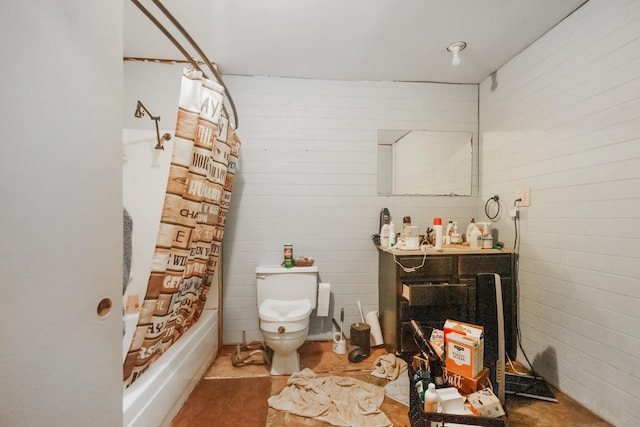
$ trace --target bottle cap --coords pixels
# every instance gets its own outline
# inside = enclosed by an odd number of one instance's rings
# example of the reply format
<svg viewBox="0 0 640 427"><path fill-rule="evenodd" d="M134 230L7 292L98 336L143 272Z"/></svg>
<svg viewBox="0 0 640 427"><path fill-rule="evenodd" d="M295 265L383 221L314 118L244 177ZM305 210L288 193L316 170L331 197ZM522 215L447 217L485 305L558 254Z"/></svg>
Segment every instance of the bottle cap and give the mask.
<svg viewBox="0 0 640 427"><path fill-rule="evenodd" d="M442 219L440 218L434 218L433 224L436 225L442 225Z"/></svg>

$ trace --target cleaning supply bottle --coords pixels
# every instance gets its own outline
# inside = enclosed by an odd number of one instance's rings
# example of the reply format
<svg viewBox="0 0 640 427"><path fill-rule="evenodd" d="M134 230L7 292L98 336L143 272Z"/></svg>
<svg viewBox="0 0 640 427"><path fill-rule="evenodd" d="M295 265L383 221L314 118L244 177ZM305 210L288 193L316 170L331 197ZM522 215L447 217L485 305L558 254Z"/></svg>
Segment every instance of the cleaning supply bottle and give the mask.
<svg viewBox="0 0 640 427"><path fill-rule="evenodd" d="M467 242L470 243L470 237L471 231L475 228L477 228L477 226L473 217L467 228L465 237Z"/></svg>
<svg viewBox="0 0 640 427"><path fill-rule="evenodd" d="M442 250L443 248L443 238L442 219L440 218L434 218L433 226L435 233L435 237L434 248L437 250Z"/></svg>
<svg viewBox="0 0 640 427"><path fill-rule="evenodd" d="M390 240L389 225L389 219L390 218L386 217L382 226L380 232L381 241L380 242L382 247L389 247Z"/></svg>
<svg viewBox="0 0 640 427"><path fill-rule="evenodd" d="M392 220L389 225L389 247L394 247L396 244L396 234L395 225Z"/></svg>
<svg viewBox="0 0 640 427"><path fill-rule="evenodd" d="M436 408L439 401L439 397L436 391L436 387L434 383L429 383L427 388L424 392L424 412L436 412Z"/></svg>

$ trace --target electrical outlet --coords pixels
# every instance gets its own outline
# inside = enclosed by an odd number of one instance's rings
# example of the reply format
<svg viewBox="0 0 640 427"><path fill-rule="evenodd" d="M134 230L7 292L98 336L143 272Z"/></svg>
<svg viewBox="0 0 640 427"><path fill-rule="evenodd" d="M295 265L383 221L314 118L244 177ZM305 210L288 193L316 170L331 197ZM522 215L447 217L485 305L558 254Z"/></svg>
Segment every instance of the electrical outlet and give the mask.
<svg viewBox="0 0 640 427"><path fill-rule="evenodd" d="M528 188L521 189L517 191L516 190L516 195L515 199L517 200L520 199L520 201L517 201L516 204L517 207L530 207L531 205L531 192L530 187L526 187Z"/></svg>

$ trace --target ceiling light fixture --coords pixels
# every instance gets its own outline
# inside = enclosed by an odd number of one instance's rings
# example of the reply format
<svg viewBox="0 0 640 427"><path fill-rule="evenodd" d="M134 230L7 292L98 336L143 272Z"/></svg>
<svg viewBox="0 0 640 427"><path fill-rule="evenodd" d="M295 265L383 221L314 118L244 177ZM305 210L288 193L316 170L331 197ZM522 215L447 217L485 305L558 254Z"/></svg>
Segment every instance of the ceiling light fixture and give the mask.
<svg viewBox="0 0 640 427"><path fill-rule="evenodd" d="M462 41L457 41L452 43L447 47L447 51L451 52L453 54L452 63L453 66L457 66L459 65L461 61L459 53L466 48L466 42Z"/></svg>

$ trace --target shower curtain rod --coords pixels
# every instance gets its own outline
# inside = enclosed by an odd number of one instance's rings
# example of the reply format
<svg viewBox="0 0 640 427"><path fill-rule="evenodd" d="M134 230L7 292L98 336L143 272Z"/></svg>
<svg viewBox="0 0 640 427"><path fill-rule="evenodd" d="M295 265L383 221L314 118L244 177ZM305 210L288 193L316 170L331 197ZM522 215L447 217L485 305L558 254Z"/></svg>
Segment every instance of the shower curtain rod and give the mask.
<svg viewBox="0 0 640 427"><path fill-rule="evenodd" d="M238 129L238 117L236 107L230 93L217 69L213 65L202 50L181 24L159 0L152 0L155 5L160 9L165 16L178 30L200 57L201 61L205 63L219 84L224 88L226 96L231 106L236 130ZM138 0L131 0L141 11L174 45L194 68L202 73L205 78L209 78L199 65L199 62L194 59L178 41L154 15Z"/></svg>

